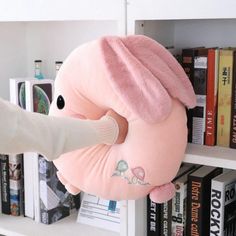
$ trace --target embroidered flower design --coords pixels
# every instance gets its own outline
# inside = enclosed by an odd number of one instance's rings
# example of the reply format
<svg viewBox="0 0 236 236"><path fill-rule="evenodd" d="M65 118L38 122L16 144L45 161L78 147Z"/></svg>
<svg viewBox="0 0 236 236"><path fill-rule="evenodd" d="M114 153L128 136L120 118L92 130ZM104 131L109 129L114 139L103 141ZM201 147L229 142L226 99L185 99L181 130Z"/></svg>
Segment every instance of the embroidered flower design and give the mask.
<svg viewBox="0 0 236 236"><path fill-rule="evenodd" d="M117 164L115 171L112 176L124 176L124 174L128 169L128 165L126 161L122 160L120 160Z"/></svg>
<svg viewBox="0 0 236 236"><path fill-rule="evenodd" d="M139 167L131 168L131 173L134 175L130 177L125 173L128 171L129 167L126 161L122 160L120 160L117 164L116 168L112 176L112 177L117 176L123 177L122 178L127 180L128 184L132 184L137 185L137 184L142 185L148 185L150 184L144 181L145 177L145 172L143 168L141 167Z"/></svg>

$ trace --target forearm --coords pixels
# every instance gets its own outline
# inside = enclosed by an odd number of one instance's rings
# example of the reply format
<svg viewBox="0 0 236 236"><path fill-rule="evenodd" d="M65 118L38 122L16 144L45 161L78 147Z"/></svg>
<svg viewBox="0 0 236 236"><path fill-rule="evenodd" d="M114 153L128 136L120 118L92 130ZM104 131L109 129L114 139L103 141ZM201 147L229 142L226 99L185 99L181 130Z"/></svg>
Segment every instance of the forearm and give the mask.
<svg viewBox="0 0 236 236"><path fill-rule="evenodd" d="M27 112L5 101L0 101L1 114L0 115L0 125L1 129L0 142L0 153L8 154L11 153L20 153L30 151L38 152L44 155L47 159L52 160L58 158L61 154L81 148L97 144L104 143L110 144L115 143L118 135L118 127L115 121L111 118L106 117L100 120L93 121L89 120L82 120L71 118L53 117L40 114Z"/></svg>

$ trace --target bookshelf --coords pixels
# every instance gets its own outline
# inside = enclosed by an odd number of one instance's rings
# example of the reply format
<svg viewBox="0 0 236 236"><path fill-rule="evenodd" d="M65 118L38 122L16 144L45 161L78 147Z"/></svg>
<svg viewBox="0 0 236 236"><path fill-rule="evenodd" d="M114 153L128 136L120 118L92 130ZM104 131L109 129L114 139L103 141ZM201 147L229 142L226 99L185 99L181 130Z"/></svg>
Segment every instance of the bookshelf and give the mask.
<svg viewBox="0 0 236 236"><path fill-rule="evenodd" d="M180 52L182 48L200 46L212 47L217 46L221 47L232 46L236 46L236 14L234 10L236 6L236 2L232 0L220 1L209 0L207 1L201 0L196 2L184 0L179 1L161 0L127 0L127 34L142 34L151 37L167 47L173 47L172 52L176 53ZM227 148L217 147L210 147L191 144L188 144L185 157L184 162L221 167L225 168L236 169L236 150ZM144 199L128 202L128 216L136 215L135 218L128 217L129 232L128 236L139 236L146 235L146 203Z"/></svg>
<svg viewBox="0 0 236 236"><path fill-rule="evenodd" d="M213 147L199 145L193 144L188 144L184 161L185 162L197 164L206 165L225 168L232 169L236 169L236 150L234 149L226 148L217 146Z"/></svg>
<svg viewBox="0 0 236 236"><path fill-rule="evenodd" d="M53 78L54 74L53 64L55 60L63 60L72 49L85 42L107 34L144 34L160 42L165 46L174 46L174 50L178 52L184 47L203 46L236 46L236 2L232 0L200 0L196 2L184 0L90 0L85 1L71 0L69 5L67 0L41 0L35 1L29 0L21 1L17 0L7 1L0 0L0 52L0 66L5 69L0 71L1 84L0 89L0 96L9 100L8 78L13 77L26 77L32 75L33 59L42 59L44 63L44 73L48 78ZM121 233L117 234L91 227L75 223L76 215L71 216L55 224L48 226L37 224L30 219L20 217L0 216L0 234L19 235L80 235L117 236L146 236L146 201L142 199L136 201L124 201L122 206ZM225 167L226 168L236 169L236 150L218 147L208 147L189 144L186 151L185 162Z"/></svg>

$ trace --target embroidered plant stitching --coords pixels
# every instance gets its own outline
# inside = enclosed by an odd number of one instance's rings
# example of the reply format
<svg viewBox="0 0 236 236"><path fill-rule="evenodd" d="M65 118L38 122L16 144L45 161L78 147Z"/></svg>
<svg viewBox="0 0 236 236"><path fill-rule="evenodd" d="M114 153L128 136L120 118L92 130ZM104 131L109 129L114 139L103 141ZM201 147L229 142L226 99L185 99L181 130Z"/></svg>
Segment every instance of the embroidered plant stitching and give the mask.
<svg viewBox="0 0 236 236"><path fill-rule="evenodd" d="M117 176L122 178L126 180L127 180L128 184L141 185L149 185L149 183L145 182L145 172L143 168L142 167L138 167L132 168L130 170L132 174L132 175L130 178L127 174L128 169L129 171L129 167L127 162L123 160L120 160L117 164L114 172L112 175L112 177Z"/></svg>

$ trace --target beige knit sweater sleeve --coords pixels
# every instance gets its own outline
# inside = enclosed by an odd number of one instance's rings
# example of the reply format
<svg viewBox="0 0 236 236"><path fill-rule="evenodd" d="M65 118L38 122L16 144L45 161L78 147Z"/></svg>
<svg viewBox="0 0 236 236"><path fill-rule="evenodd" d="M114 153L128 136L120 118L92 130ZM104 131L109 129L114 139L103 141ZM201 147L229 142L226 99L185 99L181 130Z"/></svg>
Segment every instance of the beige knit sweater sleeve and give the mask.
<svg viewBox="0 0 236 236"><path fill-rule="evenodd" d="M6 154L21 153L30 151L37 152L45 156L49 160L53 160L59 157L61 154L81 148L103 143L106 144L114 144L117 139L119 131L118 123L110 116L105 116L98 120L81 120L72 118L56 117L48 116L36 113L27 112L19 107L1 99L0 100L0 154Z"/></svg>

